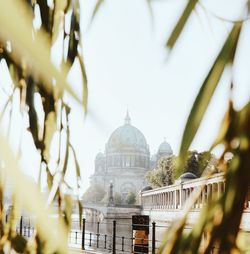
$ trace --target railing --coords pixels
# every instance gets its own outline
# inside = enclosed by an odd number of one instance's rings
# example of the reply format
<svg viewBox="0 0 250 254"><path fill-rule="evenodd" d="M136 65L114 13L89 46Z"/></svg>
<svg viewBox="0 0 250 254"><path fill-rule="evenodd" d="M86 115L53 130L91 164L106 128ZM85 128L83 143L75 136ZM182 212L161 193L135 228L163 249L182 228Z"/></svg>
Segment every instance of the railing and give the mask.
<svg viewBox="0 0 250 254"><path fill-rule="evenodd" d="M26 238L31 238L35 234L35 230L34 225L33 227L30 221L30 218L25 216L21 216L20 218L15 218L13 221L13 223L17 226L15 227L16 233L17 233L22 236ZM5 220L6 224L8 221L8 217L6 214Z"/></svg>
<svg viewBox="0 0 250 254"><path fill-rule="evenodd" d="M208 178L204 177L199 178L182 182L178 182L172 185L167 186L151 190L145 191L141 193L141 204L144 210L154 209L155 210L175 210L182 209L185 203L190 197L194 191L198 190L202 187L203 188L198 198L192 208L200 210L204 204L210 199L215 199L220 197L225 191L225 182L224 173L218 173L213 175ZM245 210L250 210L250 185L248 191L245 202Z"/></svg>
<svg viewBox="0 0 250 254"><path fill-rule="evenodd" d="M154 222L151 223L151 225L138 225L148 229L148 235L143 237L139 237L135 235L136 230L132 230L134 226L139 226L131 223L120 223L115 220L111 222L103 222L91 223L83 219L82 224L82 230L72 229L69 235L69 244L79 247L83 250L89 250L87 249L98 250L102 250L103 254L105 251L113 254L122 253L150 253L155 254L159 246L161 241L160 236L156 237L156 232L159 230L163 232L168 228L164 225L158 225ZM132 229L126 235L122 235L118 227L125 227ZM107 226L112 229L110 233L104 233L100 231L101 226ZM87 230L89 224L92 228L96 229L91 231ZM139 245L139 251L137 250Z"/></svg>
<svg viewBox="0 0 250 254"><path fill-rule="evenodd" d="M203 190L201 192L199 197L194 204L193 209L200 209L207 200L213 197L217 198L221 196L225 189L225 181L223 172L212 176L208 178L203 177L196 179L183 182L178 182L172 185L166 186L161 188L145 191L141 193L141 204L144 209L153 209L157 210L160 209L167 210L171 210L182 209L184 204L189 198L191 196L192 192L201 187L204 186Z"/></svg>
<svg viewBox="0 0 250 254"><path fill-rule="evenodd" d="M162 232L167 229L167 225L157 225L154 221L149 225L126 223L119 223L118 221L114 220L110 222L97 222L95 223L86 221L86 219L82 219L82 224L80 229L79 225L79 221L72 220L72 228L69 233L68 240L69 245L84 250L98 250L103 253L108 252L113 254L124 253L130 253L141 254L150 253L155 254L161 242L161 235L157 232ZM15 219L16 228L16 232L27 239L33 237L35 233L35 228L30 223L29 217L22 216ZM147 230L147 233L143 236L139 236L135 234L136 230L133 230L134 226L141 227ZM126 228L126 233L123 234L120 230ZM6 223L8 219L6 216Z"/></svg>
<svg viewBox="0 0 250 254"><path fill-rule="evenodd" d="M149 225L126 223L120 223L115 220L111 222L100 222L94 223L86 221L86 219L83 219L81 228L76 228L77 221L72 221L73 228L69 231L68 240L69 245L83 250L87 250L98 251L102 253L123 254L127 253L142 254L156 254L159 247L161 243L162 233L164 233L169 226L167 225L160 225L153 222ZM30 224L28 216L26 219L22 216L20 217L22 218L16 219L16 232L28 239L29 238L34 236L35 232L34 227L30 225L26 226L27 220ZM147 230L149 232L143 237L139 237L135 235L135 229L133 233L133 228L139 226ZM124 235L120 232L119 228L124 228L131 229L129 234ZM105 228L111 228L112 231L103 233L101 229L104 225ZM215 245L213 248L216 254L217 253ZM90 227L93 230L89 230ZM213 251L210 253L214 253Z"/></svg>
<svg viewBox="0 0 250 254"><path fill-rule="evenodd" d="M137 253L135 254L150 253L155 254L160 244L160 235L158 239L156 237L157 228L161 228L164 232L167 227L158 225L154 222L151 223L151 225L147 225L127 223L120 223L115 220L111 222L103 222L91 223L83 219L82 224L82 230L73 229L70 231L69 238L69 244L82 249L83 250L102 250L102 253L108 252L113 254L122 253ZM135 234L136 230L132 230L134 226L140 226L148 230L148 234L143 237L139 237ZM120 232L119 228L124 228L131 229L124 235ZM111 229L111 233L103 232L100 230L104 225L106 229L107 228ZM91 226L92 231L86 230Z"/></svg>

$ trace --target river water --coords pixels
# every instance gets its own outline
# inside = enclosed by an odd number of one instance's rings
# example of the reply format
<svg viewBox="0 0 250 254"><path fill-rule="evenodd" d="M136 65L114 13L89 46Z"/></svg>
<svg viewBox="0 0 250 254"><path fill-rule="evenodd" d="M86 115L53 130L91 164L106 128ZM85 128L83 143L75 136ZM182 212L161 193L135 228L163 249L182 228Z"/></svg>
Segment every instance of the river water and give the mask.
<svg viewBox="0 0 250 254"><path fill-rule="evenodd" d="M110 252L112 248L113 244L113 232L114 222L113 224L114 219L105 219L100 222L87 220L86 219L85 228L85 248L94 250L99 249L101 253ZM116 223L115 228L116 226L116 247L117 253L131 253L133 240L132 239L133 234L132 227L132 219L115 219ZM81 231L79 228L79 222L74 219L72 223L72 228L69 240L72 246L77 245L78 247L81 246L82 239L81 236Z"/></svg>
<svg viewBox="0 0 250 254"><path fill-rule="evenodd" d="M94 222L86 222L86 238L91 238L87 235L91 236L90 235L91 232L95 238L94 244L92 245L93 247L97 247L97 235L99 231L99 239L98 247L105 250L106 249L111 250L113 243L113 237L112 239L113 234L114 220L112 219L104 219L104 220L100 222L98 227L98 223ZM116 232L116 249L119 251L131 253L132 239L132 220L130 219L117 219L115 220L116 226L115 224ZM90 244L90 243L87 239L86 244ZM99 230L98 229L99 226Z"/></svg>

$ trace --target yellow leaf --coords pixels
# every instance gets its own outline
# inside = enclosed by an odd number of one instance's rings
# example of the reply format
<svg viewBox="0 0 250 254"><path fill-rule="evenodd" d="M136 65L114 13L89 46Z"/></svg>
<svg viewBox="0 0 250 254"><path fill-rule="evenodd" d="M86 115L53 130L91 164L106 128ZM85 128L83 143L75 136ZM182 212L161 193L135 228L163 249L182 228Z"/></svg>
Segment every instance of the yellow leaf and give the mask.
<svg viewBox="0 0 250 254"><path fill-rule="evenodd" d="M51 62L50 59L50 53L51 47L49 39L45 31L41 29L40 31L33 36L32 20L33 20L32 14L27 6L26 2L20 0L10 1L0 0L0 23L4 25L4 29L0 29L0 38L5 41L10 40L13 47L12 55L16 62L27 62L30 71L34 77L37 77L43 81L44 85L48 92L53 93L53 87L52 83L56 82L56 96L61 97L65 89L79 102L79 99L66 80L66 76L69 70L69 66L63 65L60 72Z"/></svg>
<svg viewBox="0 0 250 254"><path fill-rule="evenodd" d="M45 137L44 142L45 146L44 153L44 157L47 161L48 163L49 157L50 147L51 141L56 130L56 116L54 111L51 111L48 115L45 124Z"/></svg>
<svg viewBox="0 0 250 254"><path fill-rule="evenodd" d="M54 218L51 218L52 210L46 207L45 203L37 187L37 185L29 181L27 177L22 173L18 165L17 160L10 148L8 143L2 135L0 135L0 158L4 163L4 167L0 168L4 173L11 184L14 196L21 206L33 215L35 225L40 236L46 243L46 253L67 253L67 232L65 226Z"/></svg>
<svg viewBox="0 0 250 254"><path fill-rule="evenodd" d="M229 62L233 59L237 44L241 28L241 23L236 23L233 28L226 41L222 49L214 63L202 85L200 90L196 98L191 111L188 118L183 135L180 151L180 155L184 155L188 149L198 129L207 108L216 88L226 65Z"/></svg>

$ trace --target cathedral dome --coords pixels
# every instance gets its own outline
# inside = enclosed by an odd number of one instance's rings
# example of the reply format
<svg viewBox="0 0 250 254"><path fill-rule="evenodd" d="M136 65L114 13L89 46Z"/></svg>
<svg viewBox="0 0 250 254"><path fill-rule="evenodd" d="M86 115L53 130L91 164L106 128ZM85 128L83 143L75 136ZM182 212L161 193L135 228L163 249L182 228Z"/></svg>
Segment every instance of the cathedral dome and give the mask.
<svg viewBox="0 0 250 254"><path fill-rule="evenodd" d="M158 155L162 156L163 154L163 156L166 155L172 155L173 153L171 146L165 141L167 140L164 140L160 145L158 149Z"/></svg>
<svg viewBox="0 0 250 254"><path fill-rule="evenodd" d="M102 152L100 152L96 155L95 160L100 160L106 157L104 155Z"/></svg>
<svg viewBox="0 0 250 254"><path fill-rule="evenodd" d="M148 146L145 138L141 131L139 130L135 127L131 125L130 120L128 113L125 119L125 122L123 126L117 128L111 135L108 141L107 145L107 149L110 151L132 150L135 150L143 152L147 152L148 150Z"/></svg>

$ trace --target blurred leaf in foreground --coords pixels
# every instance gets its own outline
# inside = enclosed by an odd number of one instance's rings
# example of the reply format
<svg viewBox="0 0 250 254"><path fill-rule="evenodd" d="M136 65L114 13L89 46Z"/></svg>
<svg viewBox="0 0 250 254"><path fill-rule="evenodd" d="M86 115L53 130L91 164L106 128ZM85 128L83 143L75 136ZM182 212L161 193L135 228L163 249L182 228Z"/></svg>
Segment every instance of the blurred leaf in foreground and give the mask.
<svg viewBox="0 0 250 254"><path fill-rule="evenodd" d="M189 147L199 127L210 101L219 82L222 74L227 63L232 62L234 57L235 52L241 28L241 23L235 24L224 45L222 49L209 72L196 98L191 111L188 118L183 135L180 151L180 155L185 155L185 154Z"/></svg>

